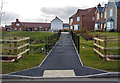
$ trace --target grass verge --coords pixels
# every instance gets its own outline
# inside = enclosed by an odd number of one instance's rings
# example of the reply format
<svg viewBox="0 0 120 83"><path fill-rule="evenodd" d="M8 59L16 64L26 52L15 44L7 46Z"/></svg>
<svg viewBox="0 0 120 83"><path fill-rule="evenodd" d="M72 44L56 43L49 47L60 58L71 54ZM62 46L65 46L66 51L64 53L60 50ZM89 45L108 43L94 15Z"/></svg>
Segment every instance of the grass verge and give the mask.
<svg viewBox="0 0 120 83"><path fill-rule="evenodd" d="M39 66L42 61L44 60L45 56L45 54L35 54L33 55L24 55L23 58L19 59L19 61L17 62L2 62L2 73L5 74L13 72L16 72L21 70L28 69L34 67Z"/></svg>
<svg viewBox="0 0 120 83"><path fill-rule="evenodd" d="M81 52L80 56L82 60L83 64L89 67L95 68L108 71L111 72L120 72L120 68L119 63L120 61L104 61L97 55L99 54L94 53L93 47L94 49L93 42L95 41L90 40L92 41L87 41L81 37L80 38L80 54ZM108 33L98 32L97 34L103 34L101 35L112 36L110 35L114 36L118 36L118 33L115 33L115 32L111 34L111 33L106 34ZM91 34L96 34L94 33L92 32Z"/></svg>

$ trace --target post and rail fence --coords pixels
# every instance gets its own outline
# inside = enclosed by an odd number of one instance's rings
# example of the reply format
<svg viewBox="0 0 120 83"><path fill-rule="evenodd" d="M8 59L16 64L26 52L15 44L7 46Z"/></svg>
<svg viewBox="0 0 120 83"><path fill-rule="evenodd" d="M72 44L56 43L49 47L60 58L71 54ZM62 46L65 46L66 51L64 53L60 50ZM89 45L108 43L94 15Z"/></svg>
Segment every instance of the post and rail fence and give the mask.
<svg viewBox="0 0 120 83"><path fill-rule="evenodd" d="M61 30L59 30L59 32L50 36L47 36L45 39L45 50L46 54L51 50L58 40L61 35Z"/></svg>
<svg viewBox="0 0 120 83"><path fill-rule="evenodd" d="M23 54L27 53L28 56L29 52L29 49L30 51L29 46L29 41L30 37L24 37L26 38L23 37L18 39L18 37L13 37L15 38L4 39L0 39L0 42L2 42L1 45L2 43L1 47L2 46L0 49L2 49L2 52L0 56L1 57L3 61L8 61L6 60L17 62L19 58L21 58Z"/></svg>
<svg viewBox="0 0 120 83"><path fill-rule="evenodd" d="M80 54L80 37L71 30L70 33L73 41L77 49L79 54Z"/></svg>
<svg viewBox="0 0 120 83"><path fill-rule="evenodd" d="M120 37L94 37L94 52L98 54L99 56L103 58L103 60L107 60L109 58L116 58L120 57L120 53L119 52L120 48L119 45Z"/></svg>

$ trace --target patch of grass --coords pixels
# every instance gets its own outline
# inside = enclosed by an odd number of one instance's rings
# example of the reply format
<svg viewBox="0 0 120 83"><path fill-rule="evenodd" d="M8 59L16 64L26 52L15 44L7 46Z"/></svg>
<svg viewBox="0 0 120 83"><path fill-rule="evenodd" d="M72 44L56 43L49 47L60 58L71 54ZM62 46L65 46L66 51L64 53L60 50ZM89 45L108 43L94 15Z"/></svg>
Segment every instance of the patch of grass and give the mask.
<svg viewBox="0 0 120 83"><path fill-rule="evenodd" d="M45 48L45 37L49 36L53 34L54 34L56 33L44 32L29 32L21 31L18 31L14 32L3 32L2 35L3 38L7 38L16 36L19 37L24 37L29 36L30 38L30 55L24 55L24 57L20 59L19 60L17 63L13 62L3 62L2 65L2 73L4 74L18 71L22 70L27 69L38 66L43 61L45 57L45 55L44 51L41 51L41 48ZM33 44L33 42L37 42L37 44ZM6 50L3 52L7 52ZM2 45L5 46L6 48L6 45Z"/></svg>
<svg viewBox="0 0 120 83"><path fill-rule="evenodd" d="M2 73L5 74L18 71L31 68L34 67L39 66L42 61L44 60L45 56L45 54L35 54L33 55L23 55L25 56L18 61L19 62L6 62L8 63L4 62L2 64Z"/></svg>
<svg viewBox="0 0 120 83"><path fill-rule="evenodd" d="M93 40L89 41L87 41L81 37L80 38L80 56L84 65L94 68L95 68L108 71L113 72L120 72L120 68L119 63L120 61L104 61L98 56L99 55L95 53L93 49L94 47L93 43L94 41ZM104 36L118 36L118 33L112 32L106 32L108 33L102 32L97 32L95 33L100 34ZM89 33L92 34L96 34L93 32Z"/></svg>

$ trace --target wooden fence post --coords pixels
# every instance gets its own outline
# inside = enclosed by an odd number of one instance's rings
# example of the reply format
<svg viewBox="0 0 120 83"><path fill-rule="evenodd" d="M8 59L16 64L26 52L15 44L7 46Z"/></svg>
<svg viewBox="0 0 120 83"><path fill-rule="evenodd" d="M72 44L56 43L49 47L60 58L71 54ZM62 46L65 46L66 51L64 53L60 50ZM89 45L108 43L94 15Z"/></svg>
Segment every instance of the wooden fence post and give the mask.
<svg viewBox="0 0 120 83"><path fill-rule="evenodd" d="M104 52L104 56L108 55L107 54L107 49L106 51L107 43L107 39L108 38L104 37L104 49L105 47ZM106 57L104 57L103 60L106 60Z"/></svg>
<svg viewBox="0 0 120 83"><path fill-rule="evenodd" d="M98 45L100 46L100 41L98 41ZM100 52L100 48L98 48L99 53ZM101 38L99 35L99 40ZM99 56L100 58L100 55Z"/></svg>
<svg viewBox="0 0 120 83"><path fill-rule="evenodd" d="M27 39L27 43L29 43L29 39ZM29 49L29 45L27 45L27 49ZM29 51L27 51L27 55L29 55Z"/></svg>
<svg viewBox="0 0 120 83"><path fill-rule="evenodd" d="M94 39L94 40L95 45L97 41ZM96 46L94 45L95 50L96 49ZM93 52L97 53L95 51Z"/></svg>
<svg viewBox="0 0 120 83"><path fill-rule="evenodd" d="M14 48L14 54L17 56L17 41L14 42L14 46L15 50ZM17 40L17 37L15 35L14 40ZM16 56L15 58L15 62L17 62L17 58Z"/></svg>
<svg viewBox="0 0 120 83"><path fill-rule="evenodd" d="M22 42L22 45L24 45L24 39ZM24 50L24 46L22 49L22 53ZM24 38L23 36L22 39Z"/></svg>

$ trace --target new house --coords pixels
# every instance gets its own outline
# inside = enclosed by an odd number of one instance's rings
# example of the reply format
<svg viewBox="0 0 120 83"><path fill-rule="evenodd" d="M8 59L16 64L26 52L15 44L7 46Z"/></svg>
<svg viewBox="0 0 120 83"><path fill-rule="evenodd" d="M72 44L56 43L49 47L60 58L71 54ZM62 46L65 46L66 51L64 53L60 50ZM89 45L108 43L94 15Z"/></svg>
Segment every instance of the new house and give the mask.
<svg viewBox="0 0 120 83"><path fill-rule="evenodd" d="M54 18L51 22L51 30L55 31L56 30L60 30L61 29L62 31L63 27L63 21L59 18L56 16L55 19Z"/></svg>
<svg viewBox="0 0 120 83"><path fill-rule="evenodd" d="M43 23L29 22L20 22L19 19L16 19L16 22L12 22L11 28L7 28L7 32L8 30L11 31L9 30L16 31L47 31L56 30L60 30L61 28L61 30L65 28L69 28L69 24L67 23L63 23L63 21L62 21L57 17L50 22L52 23Z"/></svg>
<svg viewBox="0 0 120 83"><path fill-rule="evenodd" d="M95 30L103 30L101 31L105 30L105 29L107 25L106 24L107 13L106 15L106 6L108 5L105 5L105 7L101 7L101 4L98 4L97 7L95 14Z"/></svg>
<svg viewBox="0 0 120 83"><path fill-rule="evenodd" d="M79 30L80 28L84 28L88 30L89 31L94 30L95 19L95 15L96 7L92 7L94 8L82 9L78 9L76 13L69 18L69 25L70 25L69 29L74 30Z"/></svg>
<svg viewBox="0 0 120 83"><path fill-rule="evenodd" d="M41 23L27 22L21 22L17 19L16 18L16 22L12 22L12 30L15 31L49 31L50 27L50 23Z"/></svg>
<svg viewBox="0 0 120 83"><path fill-rule="evenodd" d="M116 0L118 1L114 0L109 0L108 4L104 4L106 5L103 7L101 7L100 3L97 7L95 14L95 29L93 30L99 30L104 31L108 30L109 32L111 30L120 31L120 1Z"/></svg>

